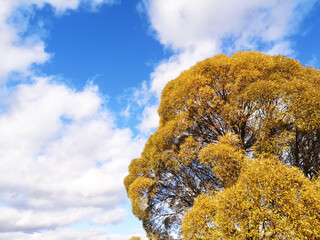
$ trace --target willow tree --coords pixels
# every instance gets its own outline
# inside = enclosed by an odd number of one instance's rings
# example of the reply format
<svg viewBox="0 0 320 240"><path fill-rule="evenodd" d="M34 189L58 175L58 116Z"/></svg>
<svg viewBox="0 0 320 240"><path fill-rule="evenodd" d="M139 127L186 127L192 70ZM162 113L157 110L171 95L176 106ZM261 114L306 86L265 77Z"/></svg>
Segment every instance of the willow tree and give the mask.
<svg viewBox="0 0 320 240"><path fill-rule="evenodd" d="M162 94L158 111L160 118L159 128L149 139L140 158L132 160L129 169L129 174L125 179L125 185L132 204L133 213L139 218L151 239L169 239L176 235L180 235L181 222L183 217L194 205L196 198L232 187L236 184L248 160L276 158L285 164L297 167L309 179L317 178L320 167L320 72L314 68L302 66L298 61L282 56L271 56L256 52L239 52L230 57L221 54L198 63L167 84Z"/></svg>

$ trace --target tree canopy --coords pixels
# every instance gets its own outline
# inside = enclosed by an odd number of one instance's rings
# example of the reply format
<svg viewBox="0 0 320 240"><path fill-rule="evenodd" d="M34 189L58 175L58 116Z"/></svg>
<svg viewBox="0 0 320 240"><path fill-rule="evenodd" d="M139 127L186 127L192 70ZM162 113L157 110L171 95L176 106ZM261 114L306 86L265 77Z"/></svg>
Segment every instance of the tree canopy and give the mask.
<svg viewBox="0 0 320 240"><path fill-rule="evenodd" d="M243 239L255 239L259 236L284 238L276 232L286 231L299 239L311 236L320 237L319 229L311 230L312 224L319 224L319 186L318 175L320 168L320 71L310 67L304 67L296 60L282 56L271 56L257 52L240 52L229 57L225 55L218 55L198 63L167 84L162 94L159 110L160 121L159 128L149 139L140 158L132 160L129 169L129 174L124 181L135 215L141 219L150 239L169 239L181 234L181 227L183 221L183 235L188 239L211 239L210 236L224 236L228 239L227 231ZM274 228L275 224L280 225L279 229ZM205 232L196 232L200 228ZM229 202L231 197L236 200Z"/></svg>

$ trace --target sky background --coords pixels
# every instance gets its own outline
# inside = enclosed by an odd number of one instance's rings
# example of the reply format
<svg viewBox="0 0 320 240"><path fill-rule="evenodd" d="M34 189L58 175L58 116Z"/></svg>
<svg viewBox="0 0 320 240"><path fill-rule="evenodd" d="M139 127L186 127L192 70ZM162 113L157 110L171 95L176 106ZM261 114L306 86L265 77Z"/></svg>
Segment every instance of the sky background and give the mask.
<svg viewBox="0 0 320 240"><path fill-rule="evenodd" d="M156 129L158 122L157 110L161 92L166 83L197 62L220 53L230 54L245 50L258 50L270 54L281 54L298 59L302 64L320 68L320 0L198 0L40 0L0 0L0 54L2 58L0 69L0 240L120 240L145 235L141 224L131 213L131 208L123 184L130 160L139 156L148 137Z"/></svg>

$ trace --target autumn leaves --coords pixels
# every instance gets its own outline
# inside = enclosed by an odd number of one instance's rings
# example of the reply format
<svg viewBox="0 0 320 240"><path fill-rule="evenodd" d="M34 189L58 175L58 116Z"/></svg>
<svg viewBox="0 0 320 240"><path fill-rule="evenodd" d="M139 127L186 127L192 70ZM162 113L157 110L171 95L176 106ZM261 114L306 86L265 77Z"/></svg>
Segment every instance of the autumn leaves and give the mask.
<svg viewBox="0 0 320 240"><path fill-rule="evenodd" d="M320 191L316 184L305 177L297 168L285 165L281 163L276 159L268 158L270 159L248 159L242 170L238 179L234 185L228 188L208 194L198 196L193 206L185 215L183 220L182 231L184 239L299 239L315 239L319 237L320 231L320 219L319 215L320 207Z"/></svg>

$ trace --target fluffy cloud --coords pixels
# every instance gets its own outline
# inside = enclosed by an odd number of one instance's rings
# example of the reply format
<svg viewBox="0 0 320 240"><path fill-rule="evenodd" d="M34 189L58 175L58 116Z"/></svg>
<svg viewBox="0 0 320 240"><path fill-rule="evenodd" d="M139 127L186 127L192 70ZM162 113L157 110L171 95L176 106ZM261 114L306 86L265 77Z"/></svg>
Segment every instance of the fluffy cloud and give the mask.
<svg viewBox="0 0 320 240"><path fill-rule="evenodd" d="M133 139L131 130L116 128L111 114L102 107L103 102L98 93L97 87L89 84L83 91L76 91L46 78L36 78L32 84L21 84L8 91L1 109L5 109L0 115L0 153L1 157L0 168L0 197L1 201L0 232L13 231L35 231L58 227L63 227L82 220L86 220L94 224L109 224L119 222L125 218L127 214L125 210L118 207L126 198L123 183L123 179L127 173L127 167L131 159L139 156L145 139Z"/></svg>
<svg viewBox="0 0 320 240"><path fill-rule="evenodd" d="M241 1L229 0L225 1L211 0L202 0L197 2L190 0L179 0L175 1L165 0L145 0L144 3L153 29L155 30L157 37L162 44L176 50L183 49L201 44L208 41L223 44L223 40L227 38L232 40L236 50L247 48L255 48L258 40L265 43L280 42L296 31L296 28L306 12L311 8L316 1L296 0L297 1L281 0L272 0L268 1L260 0L247 0Z"/></svg>
<svg viewBox="0 0 320 240"><path fill-rule="evenodd" d="M64 228L61 228L56 230L38 233L24 233L20 232L10 233L0 233L0 240L44 240L42 239L49 240L84 240L82 239L89 240L128 240L131 236L127 236L115 234L111 234L104 230L98 229L86 230L82 230L82 231ZM140 236L144 239L140 234L134 236Z"/></svg>
<svg viewBox="0 0 320 240"><path fill-rule="evenodd" d="M11 15L6 12L12 10L6 7L4 2L0 2L0 53L3 60L0 66L0 83L5 82L6 78L10 72L15 71L27 73L29 66L34 63L43 63L49 59L49 54L44 51L45 47L44 43L34 36L29 36L22 39L19 35L23 30L19 28L15 28L8 23L8 19Z"/></svg>
<svg viewBox="0 0 320 240"><path fill-rule="evenodd" d="M156 127L158 126L159 122L159 117L157 111L158 106L156 105L152 105L154 106L148 106L144 108L142 115L142 120L140 124L137 127L141 133L148 134Z"/></svg>
<svg viewBox="0 0 320 240"><path fill-rule="evenodd" d="M67 226L73 223L91 215L99 211L96 209L85 208L71 209L59 211L52 211L26 210L18 210L14 208L6 207L1 207L0 210L1 214L0 219L0 232L30 231L36 231L40 229L52 228L64 226Z"/></svg>
<svg viewBox="0 0 320 240"><path fill-rule="evenodd" d="M270 54L282 54L289 55L294 53L289 37L298 32L300 22L318 0L272 0L268 1L262 0L246 0L242 1L232 0L203 0L199 1L187 0L142 0L139 10L143 8L149 20L150 26L156 38L164 47L173 51L173 53L171 57L162 61L155 69L151 76L150 90L148 94L152 93L159 99L161 93L167 82L175 78L184 70L189 68L197 62L222 52L229 54L242 50L258 50L266 52ZM144 111L145 118L142 122L147 122L150 117L156 114L155 106L152 114L149 105ZM153 123L152 127L158 126Z"/></svg>
<svg viewBox="0 0 320 240"><path fill-rule="evenodd" d="M73 10L77 8L82 4L88 6L91 10L102 4L111 4L115 2L114 0L32 0L0 0L0 54L3 60L0 66L0 83L4 83L11 72L20 72L26 74L30 74L30 67L34 64L41 64L45 62L50 58L50 54L45 51L45 44L38 34L28 34L28 24L29 18L37 8L41 8L46 5L51 5L57 14L62 14L68 10Z"/></svg>
<svg viewBox="0 0 320 240"><path fill-rule="evenodd" d="M81 5L92 11L102 4L114 4L115 0L0 0L0 53L3 59L0 69L1 98L0 109L0 152L1 156L0 171L0 239L53 239L57 240L76 239L128 239L128 236L113 235L103 230L78 231L70 229L70 225L82 221L88 222L93 226L119 223L128 215L127 210L118 207L127 200L122 180L127 174L127 167L131 159L139 156L145 139L135 139L130 129L118 129L111 114L103 107L103 102L97 87L89 84L81 91L74 90L61 83L55 83L54 79L35 77L31 67L35 64L42 64L50 58L50 53L45 52L45 43L41 38L43 29L41 25L37 32L29 33L29 20L36 11L49 4L58 16L70 10L75 10ZM29 83L7 87L8 77L12 72L19 72L23 83L27 77Z"/></svg>
<svg viewBox="0 0 320 240"><path fill-rule="evenodd" d="M22 231L24 232L37 231L45 229L50 229L60 227L66 227L72 224L81 220L90 220L90 223L99 225L103 225L114 224L120 222L127 216L127 212L123 209L114 209L106 212L103 208L85 207L51 210L35 209L19 210L14 208L6 207L1 207L0 210L1 213L0 218L0 232L15 232Z"/></svg>
<svg viewBox="0 0 320 240"><path fill-rule="evenodd" d="M156 95L159 98L163 89L167 82L175 78L184 70L188 69L198 61L199 61L212 56L218 53L218 47L217 43L213 42L204 42L196 47L191 47L183 50L176 53L167 60L165 60L156 67L154 71L151 75L151 81L152 79L150 91Z"/></svg>

